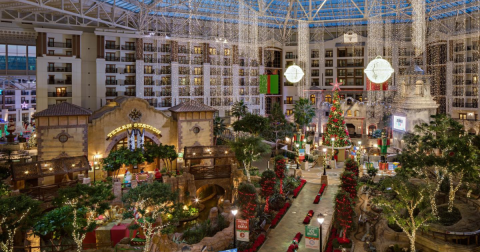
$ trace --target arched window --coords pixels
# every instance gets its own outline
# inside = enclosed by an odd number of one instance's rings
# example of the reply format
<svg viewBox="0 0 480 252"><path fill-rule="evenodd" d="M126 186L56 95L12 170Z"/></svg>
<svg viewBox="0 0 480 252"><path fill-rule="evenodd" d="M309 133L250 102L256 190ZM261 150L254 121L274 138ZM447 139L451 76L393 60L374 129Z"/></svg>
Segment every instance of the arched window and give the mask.
<svg viewBox="0 0 480 252"><path fill-rule="evenodd" d="M354 116L357 117L359 116L359 111L357 110L354 111Z"/></svg>
<svg viewBox="0 0 480 252"><path fill-rule="evenodd" d="M331 95L326 95L325 98L325 102L332 103L332 99Z"/></svg>
<svg viewBox="0 0 480 252"><path fill-rule="evenodd" d="M316 98L314 94L313 94L311 95L310 96L310 100L312 104L316 104Z"/></svg>
<svg viewBox="0 0 480 252"><path fill-rule="evenodd" d="M348 110L347 113L347 117L351 117L352 115L351 110Z"/></svg>
<svg viewBox="0 0 480 252"><path fill-rule="evenodd" d="M375 130L376 130L376 126L374 125L370 125L368 128L368 135L372 135Z"/></svg>

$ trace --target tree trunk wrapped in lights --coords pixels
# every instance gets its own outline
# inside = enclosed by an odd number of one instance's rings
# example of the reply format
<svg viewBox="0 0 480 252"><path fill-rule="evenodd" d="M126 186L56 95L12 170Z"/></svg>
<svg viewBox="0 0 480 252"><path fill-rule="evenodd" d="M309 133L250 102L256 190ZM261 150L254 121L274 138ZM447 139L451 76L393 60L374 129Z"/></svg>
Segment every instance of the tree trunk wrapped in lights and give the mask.
<svg viewBox="0 0 480 252"><path fill-rule="evenodd" d="M157 182L145 183L131 189L123 196L122 201L123 201L128 212L124 213L124 219L133 218L136 222L128 228L133 229L141 228L145 235L145 246L143 251L146 252L150 251L151 241L152 236L159 234L164 230L168 228L173 228L177 222L176 218L177 214L181 209L177 203L178 199L178 195L176 192L172 192L170 185Z"/></svg>
<svg viewBox="0 0 480 252"><path fill-rule="evenodd" d="M238 202L243 218L247 219L251 219L255 217L256 210L257 204L257 192L255 186L252 184L244 182L243 182L239 185L238 190L239 198L237 202Z"/></svg>
<svg viewBox="0 0 480 252"><path fill-rule="evenodd" d="M410 251L415 251L416 231L428 221L432 219L433 215L427 209L429 206L427 198L429 193L426 186L413 184L401 178L386 178L383 182L383 187L387 188L385 192L374 198L374 203L382 208L390 223L394 223L398 225L407 236L410 242Z"/></svg>
<svg viewBox="0 0 480 252"><path fill-rule="evenodd" d="M260 182L261 190L261 194L265 199L266 202L264 211L267 212L269 211L269 200L270 196L274 193L275 179L276 176L274 171L269 170L262 172L262 176Z"/></svg>

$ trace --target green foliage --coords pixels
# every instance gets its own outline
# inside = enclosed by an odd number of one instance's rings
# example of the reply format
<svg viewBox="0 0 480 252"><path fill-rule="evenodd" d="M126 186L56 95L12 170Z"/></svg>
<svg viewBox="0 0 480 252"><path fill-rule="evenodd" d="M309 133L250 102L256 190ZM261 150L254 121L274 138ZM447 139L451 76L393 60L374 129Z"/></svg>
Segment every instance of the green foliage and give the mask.
<svg viewBox="0 0 480 252"><path fill-rule="evenodd" d="M446 226L450 226L456 223L462 219L462 217L461 213L459 209L455 207L453 208L452 212L448 212L448 207L449 206L446 205L438 207L438 221L441 225Z"/></svg>
<svg viewBox="0 0 480 252"><path fill-rule="evenodd" d="M267 128L266 126L261 132L261 136L266 139L270 141L275 142L279 140L285 139L285 137L291 137L294 133L296 127L295 124L287 121L284 114L282 109L279 103L273 103L271 113L268 118Z"/></svg>
<svg viewBox="0 0 480 252"><path fill-rule="evenodd" d="M267 170L263 172L261 178L260 183L262 190L261 189L261 194L265 199L274 193L274 188L276 181L276 175L274 171L270 170Z"/></svg>
<svg viewBox="0 0 480 252"><path fill-rule="evenodd" d="M334 146L337 147L343 147L352 145L347 128L346 129L344 118L344 113L341 108L340 102L340 98L338 92L339 91L335 91L333 97L333 103L330 109L330 113L326 129L322 137L324 145L332 146L331 139L335 137Z"/></svg>
<svg viewBox="0 0 480 252"><path fill-rule="evenodd" d="M28 196L21 194L17 196L5 197L0 197L0 228L3 232L0 233L0 251L9 251L13 245L13 237L9 241L8 232L24 231L29 230L40 216L40 202L34 200Z"/></svg>
<svg viewBox="0 0 480 252"><path fill-rule="evenodd" d="M0 180L4 180L8 178L11 174L9 166L0 166Z"/></svg>
<svg viewBox="0 0 480 252"><path fill-rule="evenodd" d="M145 162L146 160L142 149L138 148L132 151L125 147L122 147L118 149L111 151L107 157L102 159L103 169L110 172L114 172L116 178L118 174L118 170L124 165L128 166L131 165L137 165Z"/></svg>
<svg viewBox="0 0 480 252"><path fill-rule="evenodd" d="M214 118L213 122L214 126L213 131L215 139L215 144L217 144L217 140L220 135L226 130L226 126L223 119L217 116L217 117Z"/></svg>
<svg viewBox="0 0 480 252"><path fill-rule="evenodd" d="M237 131L247 132L255 136L258 136L267 126L268 128L268 119L262 116L256 115L254 114L248 113L242 117L243 118L233 123L233 127L234 131L239 132Z"/></svg>
<svg viewBox="0 0 480 252"><path fill-rule="evenodd" d="M172 192L170 185L157 182L151 183L144 183L134 188L130 189L127 193L123 195L122 200L127 211L124 214L124 219L135 218L138 222L143 223L147 226L152 226L156 222L157 218L162 218L162 227L156 227L152 233L148 233L144 227L144 231L147 236L155 234L157 231L170 232L174 226L180 213L181 209L177 202L178 196L178 192ZM128 228L134 229L138 228L138 225L132 225ZM137 212L143 217L138 217L133 214ZM137 204L141 202L144 204Z"/></svg>
<svg viewBox="0 0 480 252"><path fill-rule="evenodd" d="M277 211L281 209L284 205L286 201L284 196L277 192L275 192L269 199L269 209Z"/></svg>
<svg viewBox="0 0 480 252"><path fill-rule="evenodd" d="M274 159L275 163L279 160L284 159L286 158L282 155L276 155Z"/></svg>
<svg viewBox="0 0 480 252"><path fill-rule="evenodd" d="M291 192L300 185L300 181L299 180L295 178L290 176L286 176L283 181L283 190L287 192Z"/></svg>
<svg viewBox="0 0 480 252"><path fill-rule="evenodd" d="M350 171L354 173L357 178L359 174L359 169L358 164L354 159L348 158L347 158L345 162L345 170L346 170Z"/></svg>
<svg viewBox="0 0 480 252"><path fill-rule="evenodd" d="M216 234L217 232L222 230L228 227L228 223L223 216L224 215L219 214L218 216L217 225L215 226L209 221L211 220L207 220L200 224L188 230L183 233L183 238L186 242L188 244L194 244L200 242L203 238L208 237L210 237Z"/></svg>
<svg viewBox="0 0 480 252"><path fill-rule="evenodd" d="M243 218L248 219L254 218L257 205L258 204L257 193L256 189L253 184L246 182L241 182L238 188L238 193L239 197L237 202L238 202L240 212L241 212Z"/></svg>
<svg viewBox="0 0 480 252"><path fill-rule="evenodd" d="M230 141L229 145L231 149L235 154L236 158L243 167L247 175L249 182L250 180L250 174L249 172L252 162L258 160L262 154L269 152L271 150L269 145L262 142L262 140L260 137L244 136L239 136L234 141Z"/></svg>
<svg viewBox="0 0 480 252"><path fill-rule="evenodd" d="M232 106L231 113L232 111L232 115L238 119L239 119L247 114L248 109L246 105L243 100L242 100L235 102Z"/></svg>
<svg viewBox="0 0 480 252"><path fill-rule="evenodd" d="M294 115L294 120L301 128L305 128L307 125L311 123L316 114L315 113L315 108L314 106L308 98L301 98L295 103L293 111Z"/></svg>
<svg viewBox="0 0 480 252"><path fill-rule="evenodd" d="M372 179L372 181L375 177L378 171L376 168L372 167L368 167L367 169L367 173Z"/></svg>
<svg viewBox="0 0 480 252"><path fill-rule="evenodd" d="M78 203L75 204L77 208L86 208L90 210L96 209L96 214L103 214L106 210L110 208L109 201L114 199L112 184L100 181L94 181L91 186L86 184L76 184L75 187L71 187L63 188L58 191L58 196L55 198L54 203L57 206L64 206L70 202L76 201Z"/></svg>
<svg viewBox="0 0 480 252"><path fill-rule="evenodd" d="M192 217L193 217L199 214L198 209L192 206L188 206L188 209L186 210L182 208L182 209L179 214L179 219L186 219Z"/></svg>
<svg viewBox="0 0 480 252"><path fill-rule="evenodd" d="M430 205L428 199L428 195L429 193L424 184L417 185L411 183L407 180L397 177L390 177L384 179L382 183L386 189L386 192L376 196L373 200L375 204L382 208L384 214L390 223L394 223L401 227L404 233L409 237L411 250L414 250L415 246L415 234L418 229L422 227L425 223L433 218L433 215L427 209Z"/></svg>
<svg viewBox="0 0 480 252"><path fill-rule="evenodd" d="M157 145L158 144L150 144L152 143L145 145L145 152L144 156L146 161L150 163L154 162L156 158L158 158L163 161L166 166L171 168L172 167L172 163L177 157L177 153L174 145L164 145L161 143Z"/></svg>
<svg viewBox="0 0 480 252"><path fill-rule="evenodd" d="M74 215L71 206L64 206L62 207L56 208L42 216L42 218L33 226L33 230L35 234L45 238L45 237L49 237L53 245L55 240L60 240L66 237L71 237L72 232L74 231L72 224Z"/></svg>

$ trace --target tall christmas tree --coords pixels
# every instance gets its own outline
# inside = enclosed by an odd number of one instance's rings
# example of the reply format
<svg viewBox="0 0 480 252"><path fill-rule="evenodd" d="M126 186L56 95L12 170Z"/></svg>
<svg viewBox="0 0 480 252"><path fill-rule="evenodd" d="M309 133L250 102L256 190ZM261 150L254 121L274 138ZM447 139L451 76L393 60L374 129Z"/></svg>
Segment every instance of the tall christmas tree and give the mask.
<svg viewBox="0 0 480 252"><path fill-rule="evenodd" d="M328 121L327 126L323 135L322 139L323 145L328 146L332 146L331 137L335 139L334 143L334 147L344 147L351 146L351 142L349 134L345 124L344 113L340 105L340 99L338 91L340 91L339 87L342 83L335 82L337 83L330 83L334 86L332 91L334 91L333 98L333 103L331 107Z"/></svg>

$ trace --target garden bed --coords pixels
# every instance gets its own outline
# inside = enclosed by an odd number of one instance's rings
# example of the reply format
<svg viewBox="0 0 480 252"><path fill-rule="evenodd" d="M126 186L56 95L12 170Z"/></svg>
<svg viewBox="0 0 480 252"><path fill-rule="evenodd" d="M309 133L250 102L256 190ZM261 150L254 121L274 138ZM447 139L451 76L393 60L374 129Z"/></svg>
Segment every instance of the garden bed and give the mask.
<svg viewBox="0 0 480 252"><path fill-rule="evenodd" d="M275 228L287 212L291 205L291 203L287 202L279 211L274 218L271 223L270 229L271 228Z"/></svg>
<svg viewBox="0 0 480 252"><path fill-rule="evenodd" d="M294 190L293 194L293 198L296 198L303 188L307 182L307 181L303 179L300 181L300 185Z"/></svg>

